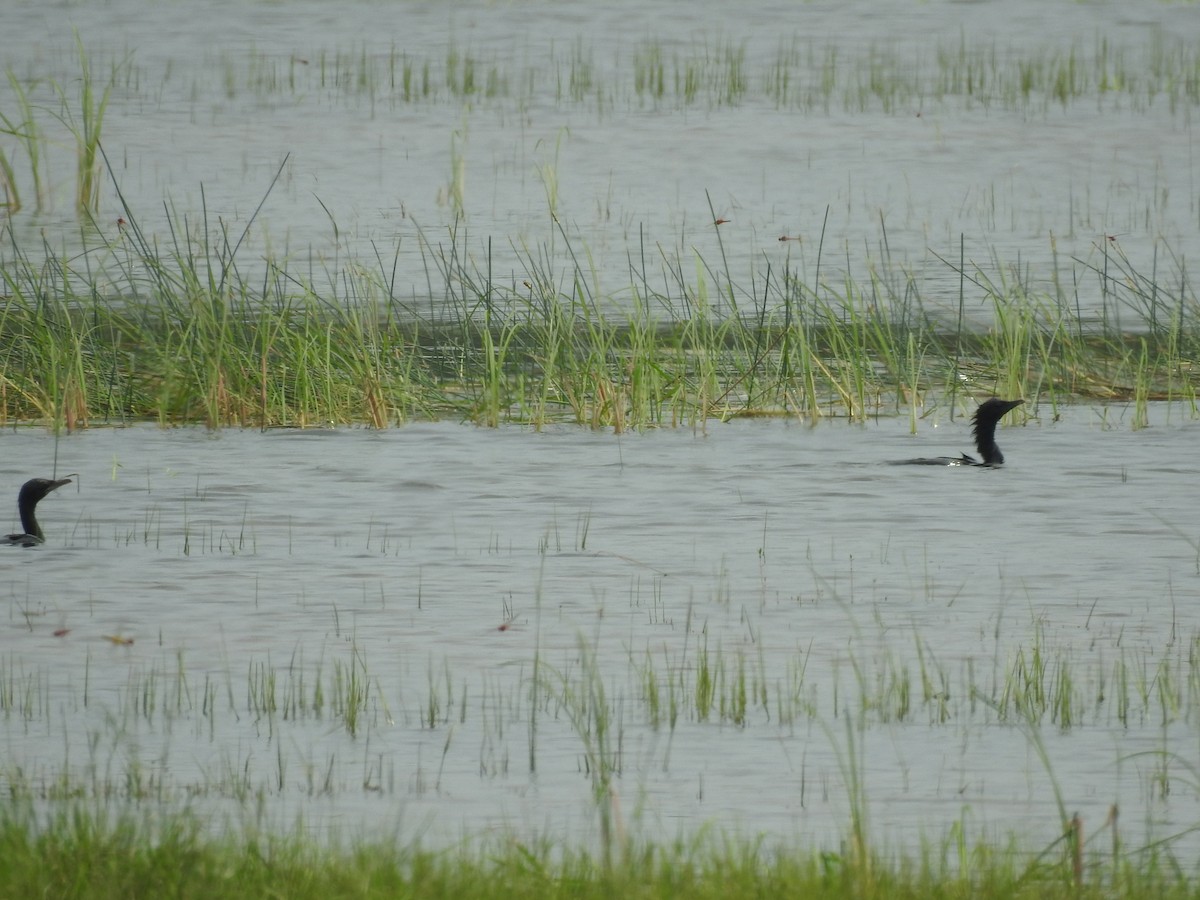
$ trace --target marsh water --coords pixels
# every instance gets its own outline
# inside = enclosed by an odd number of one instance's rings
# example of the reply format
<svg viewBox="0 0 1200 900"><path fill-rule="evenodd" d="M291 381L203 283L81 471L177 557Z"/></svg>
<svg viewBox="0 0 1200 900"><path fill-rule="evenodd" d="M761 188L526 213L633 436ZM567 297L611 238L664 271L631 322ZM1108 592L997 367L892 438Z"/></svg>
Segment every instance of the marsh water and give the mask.
<svg viewBox="0 0 1200 900"><path fill-rule="evenodd" d="M104 172L97 233L80 232L74 210L76 140L59 119L81 125L79 38L91 61L94 93L113 83L99 134L117 183L138 222L166 254L234 246L248 278L266 256L323 294L336 293L344 269L376 271L397 300L434 317L448 294L430 269L454 245L482 284L548 283L570 293L577 276L601 302L622 306L652 290L682 307L679 279L692 283L704 266L726 273L752 296L789 270L805 281L899 279L901 297L920 296L930 311L956 309L963 282L958 272L1052 290L1078 313L1121 315L1105 306L1106 255L1122 253L1148 278L1177 285L1199 226L1193 50L1200 41L1200 20L1186 4L881 2L780 4L570 3L318 3L292 0L282 4L19 3L5 13L6 65L28 85L40 131L45 204L39 212L20 140L3 143L23 190L23 211L12 220L27 253L119 242L118 218L127 215ZM0 109L18 110L11 88L0 85ZM986 313L972 291L966 314Z"/></svg>
<svg viewBox="0 0 1200 900"><path fill-rule="evenodd" d="M1023 427L1003 429L1004 470L888 466L888 460L970 450L968 423L933 410L855 425L767 420L637 434L412 423L396 430L224 431L101 428L60 438L25 428L1 436L0 481L11 498L30 475L76 474L40 507L47 545L4 554L0 668L4 789L36 797L185 807L274 827L448 842L495 833L595 844L602 806L632 835L692 835L707 827L837 848L857 810L883 845L905 848L963 830L1049 845L1076 811L1090 834L1119 806L1122 838L1136 845L1200 823L1196 654L1200 530L1194 409L1154 406L1145 430L1124 407L1052 407L1031 397ZM825 279L911 276L929 310L959 302L958 254L990 275L1060 285L1083 316L1105 312L1104 255L1125 253L1136 268L1171 282L1198 235L1193 97L1154 70L1200 42L1200 19L1190 4L1058 3L695 4L593 3L132 3L9 4L5 65L28 86L45 136L40 210L18 138L2 138L25 195L1 254L59 252L81 270L128 251L116 219L127 214L166 252L219 252L226 232L246 273L269 261L314 284L338 285L344 271L381 270L394 295L425 311L444 301L428 275L438 246L459 246L496 279L572 282L584 270L594 296L618 306L651 280L669 296L710 265L751 286L769 270ZM129 210L106 181L94 232L73 211L75 148L66 127L80 82L77 33L102 88L115 71L101 139ZM1111 81L1059 99L1035 70L1030 93L977 95L937 86L956 53L989 83L1024 64L1082 71L1104 53ZM662 95L639 90L630 71L659 53L670 85ZM404 65L434 86L406 99ZM718 74L734 68L752 85L739 95ZM763 87L777 58L794 81Z"/></svg>
<svg viewBox="0 0 1200 900"><path fill-rule="evenodd" d="M71 795L190 806L222 817L350 835L398 834L436 844L495 832L589 844L600 836L589 765L611 765L620 821L631 835L694 834L704 826L837 848L849 826L851 783L860 781L873 836L891 847L941 839L958 822L973 836L1018 834L1040 846L1063 827L1053 791L1095 831L1116 803L1126 841L1166 837L1197 823L1195 668L1200 514L1188 487L1197 481L1196 426L1182 409L1154 408L1152 428L1130 431L1117 409L1068 408L1059 422L1047 407L999 436L1010 463L999 470L889 465L892 460L970 449L965 421L924 421L915 437L898 418L861 426L762 421L620 436L571 428L540 433L436 423L395 429L208 433L147 427L93 430L56 441L39 430L7 434L3 482L14 488L37 458L76 479L41 504L46 545L5 554L5 623L0 635L5 779L40 797ZM708 671L714 699L702 702L702 671Z"/></svg>

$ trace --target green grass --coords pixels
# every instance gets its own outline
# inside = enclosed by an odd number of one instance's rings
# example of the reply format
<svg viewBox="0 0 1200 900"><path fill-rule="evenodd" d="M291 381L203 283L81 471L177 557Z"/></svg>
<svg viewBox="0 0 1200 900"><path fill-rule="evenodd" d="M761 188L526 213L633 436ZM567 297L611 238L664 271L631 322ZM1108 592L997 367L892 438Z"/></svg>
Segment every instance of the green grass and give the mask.
<svg viewBox="0 0 1200 900"><path fill-rule="evenodd" d="M419 235L430 297L418 304L395 295L389 262L301 273L279 258L244 267L237 255L254 216L239 235L185 218L169 220L170 244L143 233L133 210L126 208L126 224L112 241L85 230L86 252L67 256L46 245L30 250L6 227L0 277L6 297L0 316L0 424L35 422L66 428L133 421L251 427L365 424L378 429L420 418L454 418L486 425L568 423L616 429L688 425L746 415L865 418L908 413L914 427L931 403L967 409L969 396L1019 396L1057 404L1078 399L1131 401L1138 427L1151 400L1179 400L1195 409L1200 316L1185 269L1143 272L1110 240L1048 290L946 261L961 286L960 313L926 305L913 275L871 272L868 283L822 281L818 245L815 277L803 280L797 270L751 274L749 290L728 267L719 227L714 226L720 260L702 258L664 260L663 287L653 289L644 267L623 292L599 297L581 263L587 248L575 248L557 222L547 240L557 247L525 249L518 274L499 281L491 272L489 244L481 262L467 236L455 227L440 241ZM1062 284L1096 279L1104 304L1099 316L1084 317ZM965 324L961 308L968 300L974 309L991 309L992 324ZM565 248L574 272L549 271L545 262Z"/></svg>
<svg viewBox="0 0 1200 900"><path fill-rule="evenodd" d="M1112 734L1163 735L1131 755L1114 746L1114 759L1146 770L1142 790L1152 798L1189 797L1200 783L1193 762L1174 753L1166 729L1194 729L1200 718L1200 633L1182 637L1163 652L1125 650L1119 637L1078 642L1072 633L1057 640L1035 615L1023 640L1008 622L994 647L941 659L922 630L855 622L851 611L864 608L849 595L835 599L851 618L845 649L820 651L820 675L811 676L808 651L762 645L752 610L741 609L748 635L709 641L709 623L688 618L677 641L634 642L613 657L598 633L594 643L577 640L546 663L540 637L527 651L533 667L472 671L435 653L414 666L391 652L371 653L334 620L332 648L307 661L299 648L283 661L261 652L215 666L171 650L112 666L110 647L89 652L84 678L66 678L15 651L0 658L0 717L9 727L63 740L72 750L60 760L9 758L0 769L7 802L0 811L0 896L221 895L298 895L381 890L475 894L490 877L504 890L539 895L686 895L949 896L1183 896L1196 885L1195 863L1174 856L1193 830L1185 826L1126 846L1116 821L1088 821L1085 840L1052 768L1048 742L1061 734L1089 742ZM447 758L467 734L480 741L478 779L504 784L527 727L530 774L554 771L537 750L554 733L571 735L595 840L580 844L491 830L463 834L461 842L429 851L380 838L378 825L365 826L362 844L290 835L259 820L277 800L376 797L400 810L407 798L440 791ZM806 786L805 766L786 780L802 809L806 790L846 792L845 836L823 848L720 832L721 821L693 824L683 837L648 836L637 796L639 778L650 777L642 728L658 733L664 770L675 768L671 744L720 731L759 743L803 732L806 721L834 752L837 775L830 784ZM911 829L895 853L871 827L872 788L867 741L907 724L953 744L964 734L1018 733L1046 773L1061 830L1043 824L1023 835L971 833L969 806L959 822ZM442 756L400 773L386 747L400 730L433 731ZM191 775L174 774L157 759L181 753L167 744L219 739L228 748ZM61 715L64 708L93 722L80 743ZM729 607L723 575L706 601L713 611ZM660 608L661 600L634 591L630 606ZM234 824L203 818L197 810L218 807ZM325 736L320 751L306 743L316 732ZM27 617L31 632L39 609L30 604Z"/></svg>
<svg viewBox="0 0 1200 900"><path fill-rule="evenodd" d="M533 843L498 838L437 853L387 841L317 844L300 832L275 837L236 827L219 838L193 815L185 813L143 818L76 807L41 820L21 805L8 805L0 816L0 890L6 896L76 898L202 897L242 898L509 897L737 898L741 897L898 898L1155 898L1194 897L1195 875L1164 853L1150 852L1130 861L1104 860L1104 853L1089 849L1077 861L1061 848L1036 856L1013 844L970 845L960 831L941 845L930 845L911 858L877 857L805 850L758 841L738 842L707 834L688 841L630 842L619 860L608 866L587 852L568 850L548 841Z"/></svg>
<svg viewBox="0 0 1200 900"><path fill-rule="evenodd" d="M881 39L851 51L801 33L784 34L773 49L751 48L734 37L699 34L687 41L650 35L629 45L601 53L585 38L551 44L544 53L484 51L456 38L431 51L369 46L319 48L310 57L253 49L223 56L199 74L169 68L164 72L137 63L114 82L135 93L147 85L147 100L161 103L161 86L186 95L269 98L310 95L337 102L371 104L371 109L468 102L479 107L523 108L540 99L597 111L644 109L713 109L757 102L796 111L834 110L893 113L949 105L1020 111L1037 116L1096 99L1137 112L1162 103L1175 110L1200 102L1200 51L1188 42L1157 31L1116 45L1103 37L1048 41L1044 44L1005 46L988 37L949 36L916 45Z"/></svg>
<svg viewBox="0 0 1200 900"><path fill-rule="evenodd" d="M267 259L263 276L245 274L236 254L242 237L185 220L170 223L178 243L161 251L127 209L127 223L115 241L92 244L85 255L62 256L45 246L28 252L8 229L0 276L7 299L0 312L0 424L35 422L66 428L131 421L253 427L361 424L382 428L421 418L454 418L486 425L570 423L617 430L682 425L746 415L834 416L857 420L908 412L914 423L931 403L967 408L970 396L1023 396L1055 405L1077 399L1131 401L1142 424L1150 400L1178 400L1195 408L1200 348L1200 309L1184 272L1144 274L1109 241L1072 278L1098 278L1106 305L1098 318L1080 319L1073 298L952 266L975 308L992 308L992 323L970 326L924 303L915 279L805 283L792 271L756 283L749 294L725 264L695 256L691 279L674 263L666 287L655 291L643 277L629 286L636 303L595 295L583 269L565 279L542 268L542 252L528 251L520 275L499 281L455 230L444 243L422 240L434 315L392 294L388 263L323 273L297 272L283 260ZM561 231L552 238L580 257Z"/></svg>
<svg viewBox="0 0 1200 900"><path fill-rule="evenodd" d="M734 650L711 647L702 628L694 646L629 653L625 670L599 670L592 656L596 651L580 645L579 670L540 664L538 680L531 684L532 720L547 712L573 726L599 779L620 770L620 734L634 726L674 732L680 724L733 726L746 731L851 715L877 725L912 723L947 726L1048 725L1063 733L1096 727L1126 729L1200 725L1200 633L1162 654L1120 649L1110 658L1049 642L1035 622L1031 640L988 655L941 661L915 634L911 651L904 645L871 643L826 662L833 670L816 682L807 676L807 651L776 651L768 661L760 644ZM441 659L430 658L424 686L389 690L356 644L345 657L306 666L302 658L278 665L269 658L249 658L243 680L224 673L222 699L209 672L199 678L181 657L128 670L126 682L109 686L119 690L118 721L143 724L193 722L205 733L233 719L323 722L343 729L351 739L399 721L427 730L465 722L477 714L478 700L464 676ZM50 674L7 656L0 663L0 718L51 725L49 696L58 684ZM500 708L524 689L491 681L478 687ZM85 708L93 699L86 684L69 688L71 702ZM41 792L42 784L28 783L22 791Z"/></svg>
<svg viewBox="0 0 1200 900"><path fill-rule="evenodd" d="M1162 104L1186 110L1200 101L1200 51L1164 34L1116 46L1100 39L1015 48L961 36L936 41L933 50L877 41L852 59L801 36L784 36L772 53L751 52L738 40L700 36L682 43L652 37L602 55L582 38L537 54L487 56L462 41L424 55L360 46L285 57L252 50L191 75L147 70L134 56L97 57L77 37L72 61L82 76L69 84L7 69L9 109L0 109L0 199L16 214L26 180L37 211L51 204L46 184L74 182L83 247L23 246L11 221L0 230L0 426L25 421L66 428L127 421L256 427L364 424L378 429L421 418L454 418L486 425L569 423L616 430L685 425L745 415L865 418L906 414L914 428L932 404L968 410L972 396L1002 395L1058 404L1076 399L1129 401L1135 427L1147 424L1147 403L1166 398L1195 406L1200 333L1197 301L1182 258L1160 243L1147 271L1108 239L1035 286L1017 261L991 260L991 276L959 259L943 262L961 286L957 311L921 297L922 279L891 265L883 232L884 268L869 266L861 280L825 274L821 235L811 278L800 246L781 268L732 272L720 227L713 225L716 253L661 250L657 273L646 247L631 247L630 282L599 290L586 246L576 246L559 220L558 146L542 148L536 170L545 190L549 224L541 246L523 244L503 277L492 270L491 239L472 240L460 215L445 233L418 235L428 289L419 297L398 296L388 251L321 270L313 260L239 258L244 237L208 220L170 212L165 235L144 233L134 209L121 209L126 224L114 239L95 226L103 153L100 132L111 102L152 104L178 78L213 78L190 86L188 96L333 96L337 102L453 104L463 118L450 136L441 199L452 214L466 207L465 158L473 110L499 104L523 111L533 101L611 109L726 107L753 104L878 114L932 104L1016 108L1034 116L1054 106L1110 101L1131 112ZM73 178L51 170L49 148L64 143L77 149ZM1103 298L1099 317L1081 316L1079 291ZM990 311L991 322L963 320L966 306Z"/></svg>

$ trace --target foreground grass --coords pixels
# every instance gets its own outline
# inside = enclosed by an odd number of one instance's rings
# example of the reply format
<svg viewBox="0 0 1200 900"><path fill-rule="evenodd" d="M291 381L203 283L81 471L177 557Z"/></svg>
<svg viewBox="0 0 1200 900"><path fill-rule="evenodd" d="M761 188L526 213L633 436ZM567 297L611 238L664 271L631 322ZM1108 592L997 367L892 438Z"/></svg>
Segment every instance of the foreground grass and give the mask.
<svg viewBox="0 0 1200 900"><path fill-rule="evenodd" d="M1166 898L1195 896L1194 874L1182 872L1172 859L1150 853L1133 860L1103 862L1079 870L1066 858L1033 858L1011 846L981 846L969 851L956 844L927 849L918 860L892 860L777 848L705 836L692 842L632 847L618 863L606 867L589 854L510 841L472 849L430 852L385 842L330 848L300 836L271 837L249 833L233 837L209 837L190 815L169 817L152 826L128 816L111 817L77 809L61 812L39 827L29 815L7 812L0 823L0 895L14 897L105 898L163 897L288 898L387 897L521 897L725 898L798 896L832 898Z"/></svg>

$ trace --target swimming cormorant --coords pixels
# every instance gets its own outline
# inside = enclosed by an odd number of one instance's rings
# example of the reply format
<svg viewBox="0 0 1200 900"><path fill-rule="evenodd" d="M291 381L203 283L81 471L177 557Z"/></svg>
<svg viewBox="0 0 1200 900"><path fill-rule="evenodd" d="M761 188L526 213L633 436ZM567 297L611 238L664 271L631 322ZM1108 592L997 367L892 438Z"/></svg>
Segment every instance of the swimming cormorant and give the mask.
<svg viewBox="0 0 1200 900"><path fill-rule="evenodd" d="M35 510L38 503L48 494L59 487L72 482L70 478L54 480L41 478L36 478L28 481L21 487L18 498L18 503L23 533L6 535L7 544L29 547L44 543L44 535L36 519Z"/></svg>
<svg viewBox="0 0 1200 900"><path fill-rule="evenodd" d="M915 464L953 466L972 466L995 467L1003 464L1004 458L995 440L995 429L1000 419L1007 413L1024 402L1022 399L1010 400L991 398L980 405L973 417L973 432L976 448L981 458L980 461L964 453L959 458L949 457L925 458L897 461L901 464Z"/></svg>

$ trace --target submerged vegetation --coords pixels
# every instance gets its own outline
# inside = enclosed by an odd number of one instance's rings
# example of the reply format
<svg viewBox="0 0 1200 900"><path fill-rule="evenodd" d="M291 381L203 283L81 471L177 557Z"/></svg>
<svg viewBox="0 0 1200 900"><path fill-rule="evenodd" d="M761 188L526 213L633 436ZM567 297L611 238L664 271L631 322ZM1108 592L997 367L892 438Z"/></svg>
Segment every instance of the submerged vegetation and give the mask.
<svg viewBox="0 0 1200 900"><path fill-rule="evenodd" d="M648 37L605 49L583 39L551 44L535 55L530 48L495 50L451 36L440 53L391 46L358 46L280 53L252 47L237 51L223 50L196 74L168 67L164 73L121 56L102 61L111 71L109 86L162 102L166 88L194 97L275 97L314 94L328 101L369 103L372 109L461 102L521 109L550 97L557 105L576 105L602 113L625 109L703 109L764 102L780 109L892 112L898 108L950 102L1038 114L1098 98L1136 110L1161 102L1174 109L1200 104L1200 50L1185 38L1155 30L1118 44L1105 37L1060 39L1032 45L1005 46L994 37L930 36L918 43L876 39L850 53L822 36L791 34L751 47L747 41L722 36ZM9 68L9 78L28 77Z"/></svg>
<svg viewBox="0 0 1200 900"><path fill-rule="evenodd" d="M796 894L829 897L1146 897L1191 896L1197 872L1181 846L1194 828L1162 835L1122 824L1115 802L1104 821L1086 821L1067 804L1085 799L1059 785L1046 744L1052 733L1094 735L1100 721L1161 735L1158 745L1120 759L1145 762L1141 790L1176 800L1197 790L1193 765L1168 750L1167 728L1183 721L1194 727L1200 706L1200 635L1193 635L1156 663L1123 651L1112 666L1076 648L1049 647L1039 625L1031 646L1017 649L1007 670L946 665L918 636L912 653L895 646L851 656L833 685L813 683L803 658L782 678L764 662L700 645L682 658L630 659L626 682L598 669L595 647L580 643L578 662L505 681L480 671L482 691L447 663L409 681L350 643L330 665L251 659L243 673L197 671L180 655L131 665L123 683L99 653L89 655L86 680L7 659L0 668L0 718L17 731L56 731L61 703L93 721L81 758L65 736L62 758L10 759L0 770L7 800L0 818L0 884L13 896L136 896L174 890L188 895L391 896L406 890L421 896L744 896ZM674 837L647 828L636 808L623 810L619 796L636 797L638 781L673 770L673 745L716 739L728 727L738 742L796 740L819 772L817 743L830 746L841 783L808 790L844 794L845 836L823 848L796 848L778 837L727 834L707 827ZM871 774L862 749L870 735L902 721L957 741L980 726L988 742L1027 741L1049 781L1057 822L1000 840L979 830L968 809L942 834L929 834L919 822L896 849L871 829ZM456 791L441 782L448 767L458 780L478 738L478 790L525 783L517 768L553 781L556 766L572 768L596 820L595 840L580 847L523 826L468 833L446 850L409 821L312 838L302 816L282 829L268 811L270 798L355 796L384 819L420 797L453 799ZM415 772L379 750L405 735L428 734L442 757L416 761ZM652 764L624 745L639 723L671 735ZM780 776L801 810L827 804L830 798L806 798L805 767ZM821 737L798 726L801 718L817 724ZM244 741L222 739L232 726ZM528 741L528 760L515 750Z"/></svg>

